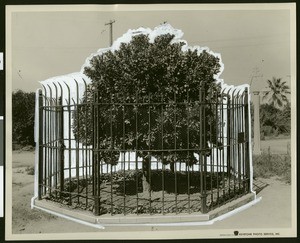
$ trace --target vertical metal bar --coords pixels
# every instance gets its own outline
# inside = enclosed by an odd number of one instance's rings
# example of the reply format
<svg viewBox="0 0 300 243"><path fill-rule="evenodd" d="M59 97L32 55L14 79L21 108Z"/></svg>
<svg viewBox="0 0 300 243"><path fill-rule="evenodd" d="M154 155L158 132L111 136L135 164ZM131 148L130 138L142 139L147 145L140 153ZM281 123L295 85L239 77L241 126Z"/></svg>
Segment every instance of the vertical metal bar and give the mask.
<svg viewBox="0 0 300 243"><path fill-rule="evenodd" d="M50 142L51 144L50 129L51 125L50 122L51 104L51 100L49 97L48 101L47 114L47 132L46 136L47 138L47 142L46 144L48 152L47 155L48 155L47 162L47 166L46 170L47 174L46 177L47 178L46 183L47 187L46 188L47 193L49 193L50 189L50 174L51 156L51 149Z"/></svg>
<svg viewBox="0 0 300 243"><path fill-rule="evenodd" d="M87 179L87 174L85 174L85 167L86 169L85 162L85 151L84 138L82 138L81 141L81 148L80 146L81 157L80 161L81 165L81 171L83 186L83 188L85 184L87 188L87 184L86 184L88 177ZM83 110L85 105L79 105L79 103L77 103L77 111L81 106L81 110L82 108ZM81 192L83 198L85 198L85 196L83 196L84 192L84 189L82 189ZM83 125L81 121L81 126L84 126L84 123ZM83 103L81 99L79 102L82 103ZM84 111L80 111L82 112Z"/></svg>
<svg viewBox="0 0 300 243"><path fill-rule="evenodd" d="M79 186L79 166L80 168L79 159L79 139L77 139L75 143L76 159L76 169L77 193L77 202L79 205L79 193L80 195ZM79 127L79 116L78 112L79 96L79 89L78 82L74 79L76 86L76 103L74 99L72 99L74 104L74 108L73 109L76 115L77 121L77 127ZM76 111L77 109L77 113Z"/></svg>
<svg viewBox="0 0 300 243"><path fill-rule="evenodd" d="M88 106L91 112L91 126L92 130L89 132L91 132L90 136L91 142L91 149L88 150L88 166L89 164L88 171L90 177L92 174L92 178L94 178L94 150L95 146L94 139L94 102L94 93L96 92L93 92L92 99L88 104ZM94 182L92 179L92 195L94 195ZM88 98L87 101L88 103ZM86 130L88 129L87 127Z"/></svg>
<svg viewBox="0 0 300 243"><path fill-rule="evenodd" d="M236 137L236 182L237 180L236 184L237 188L236 187L237 192L236 195L238 196L240 193L240 167L241 163L240 152L241 152L240 147L239 135L240 129L240 117L239 100L239 94L237 94L235 98L236 100Z"/></svg>
<svg viewBox="0 0 300 243"><path fill-rule="evenodd" d="M132 161L130 159L130 152L126 153L128 154L128 161L127 159L128 163L128 167L127 170L130 171L130 166Z"/></svg>
<svg viewBox="0 0 300 243"><path fill-rule="evenodd" d="M221 138L222 144L222 152L221 150L222 158L222 190L223 188L222 196L224 199L225 195L225 173L224 175L225 167L225 155L224 157L225 152L224 141L225 141L224 128L224 123L225 125L224 118L224 95L222 92L221 97L221 120L221 132L222 140Z"/></svg>
<svg viewBox="0 0 300 243"><path fill-rule="evenodd" d="M53 162L52 167L52 187L55 193L55 197L57 194L57 190L56 192L57 184L57 175L56 177L57 160L56 158L57 150L56 125L57 121L56 117L57 111L57 99L55 98L53 98L53 102L52 119L52 139L53 143L52 146L53 148L52 153L52 158Z"/></svg>
<svg viewBox="0 0 300 243"><path fill-rule="evenodd" d="M60 195L62 198L62 194L64 190L64 147L65 149L64 142L64 108L62 104L62 95L59 99L59 105L58 109L59 115L58 114L59 122L59 141L60 147L59 145L60 163Z"/></svg>
<svg viewBox="0 0 300 243"><path fill-rule="evenodd" d="M176 127L177 123L177 106L176 93L174 93L174 114L175 114L174 118L174 122L175 126L174 131L175 136L174 141L175 157L173 162L174 166L175 182L175 209L176 215L178 212L178 197L177 186L178 188L177 181L177 170L176 166L177 160L177 131Z"/></svg>
<svg viewBox="0 0 300 243"><path fill-rule="evenodd" d="M39 90L39 100L38 98L39 106L39 161L38 184L39 182L38 191L38 199L40 200L42 199L43 181L43 162L44 158L43 149L43 130L44 126L43 111L43 97L42 90Z"/></svg>
<svg viewBox="0 0 300 243"><path fill-rule="evenodd" d="M238 182L238 194L240 194L241 188L241 157L240 153L241 151L240 147L241 145L239 139L237 139L237 160ZM241 131L240 125L241 122L240 111L239 94L239 92L236 96L237 112L237 136L238 136L240 131Z"/></svg>
<svg viewBox="0 0 300 243"><path fill-rule="evenodd" d="M110 100L110 132L111 143L110 147L111 163L112 161L113 145L113 120L112 115L113 117L112 108L113 104L112 97L111 95ZM113 181L112 166L112 162L110 165L110 182L111 186L110 188L111 204L111 215L113 215Z"/></svg>
<svg viewBox="0 0 300 243"><path fill-rule="evenodd" d="M87 98L86 97L85 103L83 107L85 112L84 124L85 128L85 163L85 167L86 183L85 192L86 204L85 202L86 208L85 206L86 210L88 206L88 184L89 186L88 178L89 180L88 168L89 164L88 166L88 136L87 132L88 126L88 120L87 122L88 113L87 113L89 105L88 102ZM83 78L83 80L85 87L85 92L87 92L87 85L85 80ZM83 164L84 166L84 161Z"/></svg>
<svg viewBox="0 0 300 243"><path fill-rule="evenodd" d="M199 166L200 184L200 197L201 209L202 213L204 209L203 200L204 202L203 195L203 173L203 114L202 110L203 106L202 101L202 87L200 87L199 90Z"/></svg>
<svg viewBox="0 0 300 243"><path fill-rule="evenodd" d="M165 199L164 201L165 193L165 183L164 179L165 173L165 164L163 163L164 155L164 104L163 95L161 95L161 118L162 122L161 127L161 143L162 155L161 159L162 167L162 213L164 216L165 212Z"/></svg>
<svg viewBox="0 0 300 243"><path fill-rule="evenodd" d="M203 198L203 202L202 202L204 207L203 209L203 213L205 213L208 211L207 206L207 182L206 184L207 178L207 157L205 154L204 159L204 167L203 176L204 178L203 183L204 193ZM206 125L207 121L206 108L207 105L206 100L206 94L205 89L203 90L204 94L202 97L202 101L204 102L203 117L204 118L203 125L203 137L205 146L207 146L207 130ZM205 148L205 153L207 152L207 148Z"/></svg>
<svg viewBox="0 0 300 243"><path fill-rule="evenodd" d="M43 185L44 183L43 190L43 194L46 194L47 186L47 172L48 154L48 144L47 146L48 140L47 133L48 129L48 125L47 120L49 105L47 98L47 91L45 87L46 86L43 86L45 95L44 96L44 109L43 120L44 124L43 125L44 129L43 134L44 145L44 149L43 149L45 153L44 152L43 165Z"/></svg>
<svg viewBox="0 0 300 243"><path fill-rule="evenodd" d="M55 174L56 170L56 161L55 159L56 147L57 149L56 144L55 129L55 125L56 105L56 101L54 97L53 99L52 116L51 115L52 131L51 129L52 137L52 157L51 174L52 192L53 194L53 191L56 192L56 188L55 184L56 178ZM56 193L55 194L56 196Z"/></svg>
<svg viewBox="0 0 300 243"><path fill-rule="evenodd" d="M201 84L199 97L200 105L200 134L200 153L199 157L200 161L200 183L201 203L201 209L202 213L206 213L207 211L206 198L206 172L205 174L206 166L206 157L205 153L206 147L206 143L205 138L206 140L205 128L205 124L206 120L205 115L205 103L204 88Z"/></svg>
<svg viewBox="0 0 300 243"><path fill-rule="evenodd" d="M126 178L125 161L125 128L125 104L124 106L125 100L123 100L122 109L122 140L123 158L123 162L124 166L123 171L124 176L123 177L123 214L126 215L126 180L125 182Z"/></svg>
<svg viewBox="0 0 300 243"><path fill-rule="evenodd" d="M95 133L96 135L95 128L95 103L96 103L95 99L95 95L96 91L95 90L92 94L91 110L91 114L92 120L91 119L92 125L91 123L92 128L92 132L91 136L92 142L92 193L94 201L94 214L96 215L97 208L96 201L97 201L95 195L96 195L95 193L96 175L96 171L95 167L96 163L96 146Z"/></svg>
<svg viewBox="0 0 300 243"><path fill-rule="evenodd" d="M139 205L138 188L139 183L138 168L138 96L139 92L137 89L136 94L136 98L135 103L136 101L135 118L135 136L136 134L135 141L135 157L136 175L136 210L136 214L139 214Z"/></svg>
<svg viewBox="0 0 300 243"><path fill-rule="evenodd" d="M243 145L244 141L242 137L239 139L241 140L239 145L240 149L240 155L239 170L240 190L240 194L242 191L243 187L242 183L243 179L242 175L243 167ZM241 101L242 99L243 94L239 94L239 100L238 98L239 108L239 114L240 118L239 123L239 131L242 135L244 131L243 126L243 105Z"/></svg>
<svg viewBox="0 0 300 243"><path fill-rule="evenodd" d="M68 113L68 162L69 186L69 205L72 205L72 201L71 186L72 181L71 166L71 147L71 104L70 91L70 87L69 87L66 82L65 84L68 90L68 97L67 101Z"/></svg>
<svg viewBox="0 0 300 243"><path fill-rule="evenodd" d="M92 107L92 128L93 126L92 141L93 147L92 151L92 155L93 161L92 159L92 164L93 192L92 192L94 200L94 215L100 215L100 210L98 196L97 182L98 182L97 178L98 172L97 174L98 168L98 148L97 137L98 129L97 131L98 118L96 110L98 110L98 104L96 95L97 91L96 89L93 93L93 100L91 105Z"/></svg>
<svg viewBox="0 0 300 243"><path fill-rule="evenodd" d="M81 152L81 160L80 158L82 172L81 173L83 186L83 188L86 183L87 181L87 175L85 173L85 156L84 142L84 138L81 138L81 147L79 148ZM86 106L78 103L82 103L82 101L81 99L80 101L78 97L78 101L76 107L78 117L79 117L79 108L84 109L84 106ZM82 123L78 125L81 126L85 126ZM84 191L83 189L81 191L83 195ZM84 110L80 110L81 114L83 111ZM79 144L79 137L78 139L77 138ZM79 123L79 119L78 118L78 123ZM82 197L84 196L82 195L81 195ZM87 185L86 186L87 188Z"/></svg>
<svg viewBox="0 0 300 243"><path fill-rule="evenodd" d="M71 166L72 168L71 159L71 151L72 153L71 147L72 149L71 140L71 106L70 97L69 95L68 112L68 143L69 141L68 147L68 151L69 159L68 163L69 169L69 204L72 205L72 196L71 192L72 184L72 177Z"/></svg>
<svg viewBox="0 0 300 243"><path fill-rule="evenodd" d="M50 140L49 135L49 126L50 128L49 119L49 113L50 107L51 105L49 100L47 96L47 100L46 117L46 125L47 123L46 129L46 133L45 135L46 139L45 143L47 152L47 157L45 163L45 186L46 184L45 191L46 194L49 189L49 174L48 176L49 171L49 167L50 161L49 157L50 151L49 144Z"/></svg>
<svg viewBox="0 0 300 243"><path fill-rule="evenodd" d="M150 214L152 214L152 208L151 191L151 162L152 164L151 157L151 151L150 153L151 147L151 98L149 93L148 100L148 129L149 139L149 143L148 150L149 148L148 157L148 162L147 160L148 166L148 173L149 189L150 189L149 194L149 200Z"/></svg>
<svg viewBox="0 0 300 243"><path fill-rule="evenodd" d="M244 101L245 113L245 140L246 138L245 147L245 172L247 180L247 192L251 191L250 190L250 164L249 160L250 152L250 145L249 136L250 138L249 129L249 107L250 109L248 102L249 97L248 88L246 88L245 93Z"/></svg>
<svg viewBox="0 0 300 243"><path fill-rule="evenodd" d="M216 99L215 103L213 99L216 98L217 100L217 93L215 93L212 99L210 97L209 100L209 109L212 113L210 117L206 117L206 119L210 119L209 126L210 133L209 136L209 140L211 144L211 148L208 148L210 153L210 191L211 205L213 205L214 196L213 193L213 185L214 167L214 163L217 158L218 157L215 158L214 150L215 148L217 152L218 151L217 142L217 133L218 121L217 116L218 118L217 109L217 101ZM213 136L216 136L216 144L213 144ZM215 132L213 129L213 124L215 127ZM215 120L215 121L213 120L214 118ZM213 113L214 111L214 115ZM214 125L213 123L214 121Z"/></svg>
<svg viewBox="0 0 300 243"><path fill-rule="evenodd" d="M165 165L163 162L162 167L162 213L164 216L165 212ZM162 152L162 158L164 158L164 152Z"/></svg>
<svg viewBox="0 0 300 243"><path fill-rule="evenodd" d="M47 175L48 185L47 190L48 188L48 194L51 195L51 172L50 168L52 164L52 157L51 159L52 153L52 149L51 145L52 141L51 134L51 119L52 103L52 99L50 96L49 100L48 115L48 134L48 141L49 139L48 146L47 144L49 150L48 157L48 166Z"/></svg>
<svg viewBox="0 0 300 243"><path fill-rule="evenodd" d="M49 123L48 130L49 144L48 144L50 152L49 153L48 173L48 180L49 188L48 186L49 192L50 197L52 193L52 162L53 164L52 157L53 153L52 142L53 142L52 137L52 115L53 105L52 94L52 90L50 86L48 85L50 92L50 102L48 120L48 125Z"/></svg>
<svg viewBox="0 0 300 243"><path fill-rule="evenodd" d="M237 142L237 129L236 125L237 111L236 100L236 96L235 94L236 90L234 90L233 93L232 104L233 102L233 111L232 115L233 125L232 133L233 143L233 151L232 149L233 157L233 177L234 189L233 187L234 193L234 197L236 194L236 168L237 156L236 152Z"/></svg>
<svg viewBox="0 0 300 243"><path fill-rule="evenodd" d="M241 131L243 135L243 139L241 143L241 176L242 188L244 195L246 191L245 190L245 128L244 121L245 123L244 105L244 90L243 92L240 96L239 102L240 104L241 122Z"/></svg>
<svg viewBox="0 0 300 243"><path fill-rule="evenodd" d="M228 192L230 196L231 187L230 189L231 179L231 129L232 124L231 117L231 101L230 94L227 94L227 166L228 184Z"/></svg>
<svg viewBox="0 0 300 243"><path fill-rule="evenodd" d="M211 120L208 125L209 125L209 142L211 143L210 148L207 148L210 155L210 170L209 179L210 186L210 194L211 206L214 198L213 195L213 185L214 167L215 156L214 149L215 149L217 145L215 143L214 145L212 140L213 140L212 136L214 132L213 129L213 122L217 122L212 119L216 119L213 117L216 116L216 112L213 112L215 108L216 104L212 104L210 103L215 101L210 100L209 103L210 108L213 114L212 113L211 117L207 117L206 119L211 119ZM209 146L208 143L207 146ZM215 123L214 125L216 125Z"/></svg>
<svg viewBox="0 0 300 243"><path fill-rule="evenodd" d="M236 144L235 135L235 106L234 91L232 95L231 110L231 118L232 124L231 135L230 135L232 143L231 146L231 155L232 163L231 168L232 174L231 172L233 179L232 177L233 183L233 193L235 196L235 186L236 188L235 182L236 184L235 177L235 164L236 160L235 153L235 142Z"/></svg>
<svg viewBox="0 0 300 243"><path fill-rule="evenodd" d="M188 189L187 187L188 195L188 213L191 213L190 195L190 166L192 165L192 161L190 161L193 155L192 154L190 158L190 112L191 106L189 96L189 91L187 91L187 106L185 107L187 110L187 147L188 151L187 156L188 157L187 160L188 163L186 167L188 178Z"/></svg>
<svg viewBox="0 0 300 243"><path fill-rule="evenodd" d="M57 147L56 144L55 130L56 110L56 104L57 100L54 98L53 97L53 102L52 115L51 119L52 127L52 132L51 130L52 136L52 160L51 171L51 175L52 191L54 191L56 196L56 184L55 186L56 178L56 163L55 156Z"/></svg>
<svg viewBox="0 0 300 243"><path fill-rule="evenodd" d="M52 98L52 103L50 120L51 124L51 130L50 134L51 138L51 142L50 147L51 145L51 162L50 171L51 179L50 177L51 185L51 192L53 193L54 188L55 178L54 173L55 165L54 156L56 148L55 147L55 133L54 135L55 127L54 129L55 121L55 100L56 99Z"/></svg>
<svg viewBox="0 0 300 243"><path fill-rule="evenodd" d="M100 133L102 132L100 129L101 125L101 109L102 107L100 97L100 90L97 89L96 98L96 102L95 100L96 106L96 113L95 132L96 136L95 138L97 151L96 154L96 163L95 172L96 186L95 190L96 194L96 202L97 208L96 215L100 215L101 214L100 209L101 211L101 176L101 172L100 167L102 167L102 158L100 150L99 152L100 147L101 140L100 142Z"/></svg>
<svg viewBox="0 0 300 243"><path fill-rule="evenodd" d="M215 174L215 170L217 170L217 176L218 174L218 165L219 164L215 165L215 159L216 161L214 150L217 149L217 144L213 144L215 142L213 138L215 136L217 137L216 131L217 125L217 101L213 100L217 98L217 94L215 93L212 98L213 99L210 98L208 102L209 104L209 109L212 113L210 117L207 118L210 119L209 126L209 140L211 144L211 148L208 148L210 153L210 195L211 205L213 204L214 200L213 182ZM206 142L206 146L208 146L207 141L204 142Z"/></svg>
<svg viewBox="0 0 300 243"><path fill-rule="evenodd" d="M55 88L55 99L54 116L54 120L55 118L54 125L53 133L54 135L54 141L55 141L53 146L55 147L54 152L54 175L55 193L55 197L57 198L58 180L58 151L59 147L58 134L58 101L59 103L58 96L58 91L57 86L54 82L53 84Z"/></svg>
<svg viewBox="0 0 300 243"><path fill-rule="evenodd" d="M216 128L215 132L216 140L216 147L215 145L216 151L216 163L217 171L216 175L217 187L217 203L219 203L219 172L220 168L219 159L219 151L220 149L218 143L220 129L219 128L221 123L219 116L219 108L218 95L219 95L216 91L215 97L216 101L215 110L215 124ZM212 200L213 202L213 198L212 196Z"/></svg>
<svg viewBox="0 0 300 243"><path fill-rule="evenodd" d="M245 139L244 134L245 136L244 123L244 106L243 102L244 98L244 91L243 91L239 98L240 110L240 120L241 118L240 125L240 131L242 134L243 135L240 147L241 147L241 162L240 169L241 187L241 193L244 194L245 192L245 183L244 178L245 180L244 174L245 170L244 169L244 163L245 159L244 154L244 147Z"/></svg>

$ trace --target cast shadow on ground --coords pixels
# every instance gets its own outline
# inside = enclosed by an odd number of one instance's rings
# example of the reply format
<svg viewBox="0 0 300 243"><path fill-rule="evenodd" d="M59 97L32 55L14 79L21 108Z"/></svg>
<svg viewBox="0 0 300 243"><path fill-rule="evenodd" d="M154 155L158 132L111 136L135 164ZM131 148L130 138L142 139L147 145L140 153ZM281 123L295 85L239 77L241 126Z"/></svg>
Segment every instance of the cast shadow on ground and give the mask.
<svg viewBox="0 0 300 243"><path fill-rule="evenodd" d="M257 193L255 194L259 194L262 190L268 186L269 186L269 184L264 182L257 179L254 179L253 182L253 190Z"/></svg>

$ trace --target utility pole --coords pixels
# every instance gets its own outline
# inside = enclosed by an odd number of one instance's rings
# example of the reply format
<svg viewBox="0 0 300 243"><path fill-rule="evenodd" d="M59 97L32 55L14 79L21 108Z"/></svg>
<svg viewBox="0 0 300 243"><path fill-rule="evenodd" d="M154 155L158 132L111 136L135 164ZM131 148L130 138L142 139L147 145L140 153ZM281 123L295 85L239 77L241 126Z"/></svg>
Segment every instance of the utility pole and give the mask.
<svg viewBox="0 0 300 243"><path fill-rule="evenodd" d="M106 25L110 25L110 46L112 46L113 42L113 23L115 23L115 20L111 20L107 23L104 24Z"/></svg>
<svg viewBox="0 0 300 243"><path fill-rule="evenodd" d="M250 83L250 87L252 91L253 96L254 114L254 122L253 126L254 134L254 141L253 154L258 155L262 154L261 153L261 146L260 127L260 95L261 91L257 91L253 90L252 84L254 78L263 78L263 75L259 70L257 66L256 68L254 68L255 75L252 75ZM262 64L264 61L265 60L262 60ZM259 74L260 72L260 76Z"/></svg>
<svg viewBox="0 0 300 243"><path fill-rule="evenodd" d="M260 106L260 92L258 91L254 91L252 92L254 96L253 98L254 112L254 122L253 126L254 132L254 141L253 154L256 155L260 155L261 153L261 143L260 138L261 140L260 133L260 110L259 112Z"/></svg>

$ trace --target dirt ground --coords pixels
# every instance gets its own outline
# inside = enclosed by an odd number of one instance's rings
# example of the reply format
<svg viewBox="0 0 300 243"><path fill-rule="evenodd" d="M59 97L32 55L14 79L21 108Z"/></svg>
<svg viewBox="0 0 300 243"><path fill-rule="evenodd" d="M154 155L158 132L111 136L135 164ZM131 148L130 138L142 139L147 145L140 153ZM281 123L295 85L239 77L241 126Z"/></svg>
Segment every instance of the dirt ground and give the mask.
<svg viewBox="0 0 300 243"><path fill-rule="evenodd" d="M46 213L39 210L30 208L30 202L33 195L33 187L34 177L27 168L34 165L34 152L26 151L19 152L14 150L12 167L13 174L12 223L12 233L15 234L63 233L74 232L96 232L100 229L93 228ZM255 182L256 185L265 186L258 194L258 197L262 197L261 201L255 205L247 209L224 220L216 222L212 225L202 226L184 226L179 228L182 230L186 229L205 230L209 229L258 228L286 228L291 226L291 186L275 178L265 179L258 178ZM104 231L157 230L166 230L166 228L160 227L106 227Z"/></svg>

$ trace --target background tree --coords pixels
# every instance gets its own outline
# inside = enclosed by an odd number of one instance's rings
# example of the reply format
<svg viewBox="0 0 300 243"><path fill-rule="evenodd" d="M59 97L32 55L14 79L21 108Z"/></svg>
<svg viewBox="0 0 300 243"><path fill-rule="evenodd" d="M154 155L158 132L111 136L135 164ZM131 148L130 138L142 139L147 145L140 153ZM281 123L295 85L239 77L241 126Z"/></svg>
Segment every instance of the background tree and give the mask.
<svg viewBox="0 0 300 243"><path fill-rule="evenodd" d="M278 109L282 109L288 102L287 94L290 94L289 87L286 83L287 82L282 82L282 79L273 77L273 79L271 80L267 80L269 91L265 92L264 96L263 97L263 101L265 100L271 105Z"/></svg>
<svg viewBox="0 0 300 243"><path fill-rule="evenodd" d="M99 153L100 159L107 163L117 164L119 156L119 151L137 150L138 156L143 158L143 188L144 192L150 191L149 178L149 169L151 156L155 157L160 161L165 164L181 161L191 165L197 162L194 153L199 153L199 149L209 150L208 141L215 143L217 139L217 130L218 124L215 110L210 103L217 102L220 98L220 86L215 82L214 75L220 72L219 59L205 51L199 53L195 50L182 51L183 43L173 43L174 36L169 34L161 35L155 38L154 42L150 44L148 35L141 34L132 37L130 43L122 43L119 49L113 52L109 51L93 57L90 61L90 66L85 67L84 72L92 81L84 94L83 103L90 104L80 106L74 115L75 119L73 129L76 138L83 143L90 144L106 151ZM174 150L176 141L176 152L165 153L157 151L150 154L146 150ZM204 105L199 103L199 94L200 90L204 91L203 98ZM92 128L95 121L100 132L96 133ZM199 132L201 126L206 128L206 134ZM203 146L200 148L199 140L203 140ZM189 147L195 151L183 151ZM203 113L200 118L199 110L202 109ZM161 103L161 105L152 105L156 103Z"/></svg>
<svg viewBox="0 0 300 243"><path fill-rule="evenodd" d="M285 134L290 133L291 126L290 124L291 120L290 119L291 111L289 103L287 103L287 104L284 108L280 110L269 104L261 104L260 109L261 133L262 131L263 135L272 136L272 135L276 136L280 134Z"/></svg>
<svg viewBox="0 0 300 243"><path fill-rule="evenodd" d="M34 127L35 105L35 92L29 92L29 93L19 90L12 93L12 137L13 143L18 144L23 146L30 145L34 146Z"/></svg>

